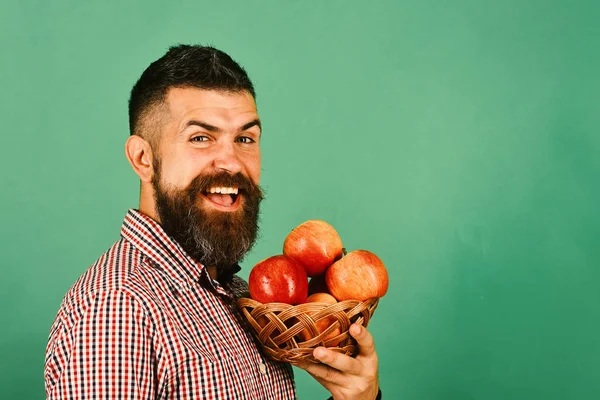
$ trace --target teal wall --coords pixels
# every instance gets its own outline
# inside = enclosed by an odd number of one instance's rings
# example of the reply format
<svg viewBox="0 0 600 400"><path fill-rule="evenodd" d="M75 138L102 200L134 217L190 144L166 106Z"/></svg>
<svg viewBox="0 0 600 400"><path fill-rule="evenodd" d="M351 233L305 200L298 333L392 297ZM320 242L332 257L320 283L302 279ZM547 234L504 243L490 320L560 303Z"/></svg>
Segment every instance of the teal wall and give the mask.
<svg viewBox="0 0 600 400"><path fill-rule="evenodd" d="M105 2L8 0L0 5L1 226L0 335L0 399L43 399L43 358L49 329L64 293L83 271L118 238L120 224L127 208L137 206L138 182L123 154L128 133L126 108L129 89L145 67L175 42L212 44L228 52L248 70L256 85L260 115L264 123L262 183L268 192L262 215L262 238L244 264L243 276L262 258L280 252L285 234L304 219L325 219L336 227L348 249L366 248L380 255L389 269L391 284L370 325L379 352L381 384L387 399L596 399L600 397L600 211L600 2L594 1L338 1L153 1ZM296 369L299 398L326 398L326 392L306 372Z"/></svg>

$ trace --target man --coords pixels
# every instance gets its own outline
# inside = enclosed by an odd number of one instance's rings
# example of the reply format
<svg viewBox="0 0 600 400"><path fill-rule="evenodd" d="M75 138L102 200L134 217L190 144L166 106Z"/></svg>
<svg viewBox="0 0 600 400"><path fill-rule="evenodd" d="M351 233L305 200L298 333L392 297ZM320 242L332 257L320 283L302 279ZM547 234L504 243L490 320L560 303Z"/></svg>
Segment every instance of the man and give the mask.
<svg viewBox="0 0 600 400"><path fill-rule="evenodd" d="M248 289L245 282L234 274L239 271L238 263L253 245L257 232L257 222L262 195L259 185L261 124L256 109L254 88L245 71L225 53L211 47L176 46L147 68L133 88L129 105L131 135L126 144L126 156L141 181L140 209L127 212L121 231L121 238L88 269L66 294L50 333L45 364L46 396L51 399L115 398L140 399L280 399L295 398L292 367L267 359L249 333L235 307L235 300ZM357 339L360 351L356 358L338 355L321 348L314 351L323 364L298 365L310 373L338 399L355 398L374 399L378 394L377 359L371 335L363 328L354 326L351 332Z"/></svg>

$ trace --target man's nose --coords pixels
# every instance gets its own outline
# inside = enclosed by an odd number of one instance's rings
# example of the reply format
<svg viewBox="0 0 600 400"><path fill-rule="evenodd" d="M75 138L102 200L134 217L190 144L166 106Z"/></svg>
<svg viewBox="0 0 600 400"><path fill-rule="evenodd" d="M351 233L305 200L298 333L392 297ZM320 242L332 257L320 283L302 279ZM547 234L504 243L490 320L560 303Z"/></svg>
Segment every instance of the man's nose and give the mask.
<svg viewBox="0 0 600 400"><path fill-rule="evenodd" d="M214 164L215 168L221 170L229 172L230 174L234 174L242 171L242 164L240 159L236 151L234 143L222 143L219 148L216 156L214 160Z"/></svg>

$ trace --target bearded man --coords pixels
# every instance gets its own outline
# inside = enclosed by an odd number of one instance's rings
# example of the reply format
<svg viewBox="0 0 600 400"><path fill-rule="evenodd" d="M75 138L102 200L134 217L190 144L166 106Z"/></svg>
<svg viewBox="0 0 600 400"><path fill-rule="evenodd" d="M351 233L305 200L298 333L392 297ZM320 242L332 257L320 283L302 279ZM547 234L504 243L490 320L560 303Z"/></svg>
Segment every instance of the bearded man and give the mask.
<svg viewBox="0 0 600 400"><path fill-rule="evenodd" d="M226 54L212 47L180 45L172 48L144 71L132 90L129 105L130 136L126 144L126 156L141 182L139 208L127 211L121 230L121 238L78 279L65 296L50 332L45 365L45 386L48 399L290 399L296 396L291 365L267 359L248 331L235 306L236 299L248 290L246 283L235 274L240 270L238 264L253 245L257 236L259 207L263 196L259 186L261 123L257 113L254 88L245 71ZM353 326L350 333L357 338L360 351L356 359L317 348L314 355L323 363L297 365L308 371L337 398L358 398L373 399L378 396L377 359L371 335L363 327Z"/></svg>

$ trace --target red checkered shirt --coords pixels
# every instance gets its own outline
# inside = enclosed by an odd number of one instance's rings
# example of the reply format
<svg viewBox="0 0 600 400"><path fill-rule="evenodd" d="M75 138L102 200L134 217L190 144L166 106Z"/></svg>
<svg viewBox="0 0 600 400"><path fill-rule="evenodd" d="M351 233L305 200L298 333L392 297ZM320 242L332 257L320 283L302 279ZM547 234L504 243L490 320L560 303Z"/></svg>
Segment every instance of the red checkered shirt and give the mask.
<svg viewBox="0 0 600 400"><path fill-rule="evenodd" d="M235 307L235 299L248 289L246 283L237 276L222 284L210 278L206 269L187 255L177 243L170 239L155 221L135 210L129 210L122 225L121 238L82 275L66 294L50 332L45 364L45 386L48 399L292 399L296 397L292 370L289 364L275 362L266 358L250 334Z"/></svg>

